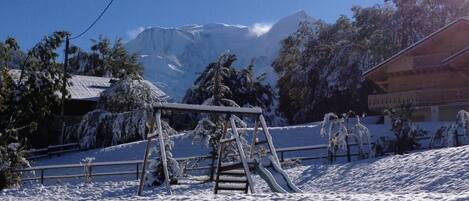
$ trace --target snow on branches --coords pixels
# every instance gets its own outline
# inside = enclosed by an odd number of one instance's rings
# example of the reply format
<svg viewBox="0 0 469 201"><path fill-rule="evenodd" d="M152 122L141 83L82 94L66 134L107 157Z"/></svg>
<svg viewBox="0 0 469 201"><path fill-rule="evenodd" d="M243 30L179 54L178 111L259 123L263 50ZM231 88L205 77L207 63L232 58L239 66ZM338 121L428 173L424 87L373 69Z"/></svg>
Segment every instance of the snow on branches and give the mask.
<svg viewBox="0 0 469 201"><path fill-rule="evenodd" d="M116 82L108 89L107 89L101 93L98 108L105 109L111 112L123 112L130 111L138 109L146 108L157 102L164 102L166 98L165 94L163 92L147 81L143 80L133 80L125 79Z"/></svg>
<svg viewBox="0 0 469 201"><path fill-rule="evenodd" d="M370 145L370 133L367 127L362 124L358 115L355 116L356 122L352 127L349 127L349 121L352 119L350 118L352 114L351 112L343 114L340 116L333 113L329 113L325 114L321 126L320 135L328 138L328 152L331 158L331 161L335 160L335 157L339 149L346 150L349 156L350 151L349 142L350 137L357 144L359 157L361 158L365 158L371 154ZM365 146L367 148L365 151Z"/></svg>
<svg viewBox="0 0 469 201"><path fill-rule="evenodd" d="M98 146L109 146L144 139L149 128L154 121L152 104L165 101L165 94L145 80L133 80L125 79L116 82L108 89L101 93L97 109L86 114L80 123L77 130L78 137L81 147L86 148L92 148ZM165 121L162 124L164 132L176 133Z"/></svg>
<svg viewBox="0 0 469 201"><path fill-rule="evenodd" d="M460 110L457 114L456 119L456 121L447 126L445 126L441 128L432 136L432 140L431 142L432 146L439 142L444 144L447 146L458 146L464 143L468 143L469 133L469 112L468 112L464 110ZM461 140L460 138L461 136L465 137ZM445 139L442 143L441 138Z"/></svg>
<svg viewBox="0 0 469 201"><path fill-rule="evenodd" d="M159 149L153 148L150 153L150 159L153 155L156 157L151 160L147 171L146 172L145 183L150 186L159 186L163 184L165 180L163 165L163 161L161 159L161 153L159 147L157 148ZM177 179L181 174L181 169L178 162L173 158L171 151L174 143L166 132L163 132L165 148L167 160L168 169L170 184L177 184Z"/></svg>

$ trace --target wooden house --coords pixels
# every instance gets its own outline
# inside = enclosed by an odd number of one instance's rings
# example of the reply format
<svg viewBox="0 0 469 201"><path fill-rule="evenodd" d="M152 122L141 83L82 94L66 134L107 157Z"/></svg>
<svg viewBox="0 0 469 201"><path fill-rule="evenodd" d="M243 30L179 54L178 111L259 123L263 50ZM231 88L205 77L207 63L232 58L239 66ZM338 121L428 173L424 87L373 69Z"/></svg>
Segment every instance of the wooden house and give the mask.
<svg viewBox="0 0 469 201"><path fill-rule="evenodd" d="M376 84L380 90L368 96L368 106L371 111L379 112L386 108L394 108L406 103L411 103L415 108L413 119L419 121L441 121L454 120L457 112L462 109L469 110L469 18L461 18L449 24L389 58L367 71L363 73L364 78L370 80Z"/></svg>
<svg viewBox="0 0 469 201"><path fill-rule="evenodd" d="M90 76L76 75L72 75L69 80L69 85L67 85L67 89L70 95L70 98L66 100L64 112L66 117L71 119L75 118L80 119L85 114L95 109L101 93L102 92L111 86L111 84L117 80L116 78L102 77ZM163 99L168 99L168 96L160 89L150 82L145 80L149 85L152 91ZM20 70L13 70L15 69L9 71L14 80L19 79Z"/></svg>

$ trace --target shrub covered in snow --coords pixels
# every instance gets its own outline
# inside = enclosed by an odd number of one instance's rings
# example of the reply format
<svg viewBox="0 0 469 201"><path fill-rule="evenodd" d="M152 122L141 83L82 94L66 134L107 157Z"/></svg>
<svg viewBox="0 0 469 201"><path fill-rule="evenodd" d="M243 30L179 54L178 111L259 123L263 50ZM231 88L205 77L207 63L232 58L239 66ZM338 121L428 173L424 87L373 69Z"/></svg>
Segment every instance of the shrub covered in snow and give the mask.
<svg viewBox="0 0 469 201"><path fill-rule="evenodd" d="M465 143L468 143L469 133L469 112L465 111L466 110L462 110L457 113L456 121L450 124L451 125L444 126L437 131L432 137L431 144L432 147L445 146L458 146Z"/></svg>
<svg viewBox="0 0 469 201"><path fill-rule="evenodd" d="M371 152L370 145L370 133L367 127L362 124L358 115L355 115L356 122L353 126L349 127L349 121L351 121L350 117L353 115L353 112L343 114L340 116L333 113L329 113L325 114L322 122L321 127L320 134L324 137L328 137L328 152L331 161L334 161L339 148L347 151L347 154L350 155L349 139L352 139L357 144L358 148L358 154L360 158L365 158L369 156Z"/></svg>
<svg viewBox="0 0 469 201"><path fill-rule="evenodd" d="M19 185L20 181L20 173L12 171L14 170L29 167L29 162L23 157L23 153L19 143L6 143L5 136L0 132L0 190L5 188L14 186Z"/></svg>
<svg viewBox="0 0 469 201"><path fill-rule="evenodd" d="M406 104L396 109L386 110L385 113L389 115L391 119L392 125L391 131L393 131L396 138L395 145L395 154L403 154L406 152L416 148L420 146L417 142L417 137L420 136L425 135L426 131L416 127L412 123L410 118L413 112L412 105Z"/></svg>
<svg viewBox="0 0 469 201"><path fill-rule="evenodd" d="M147 185L152 186L160 186L165 182L165 178L163 166L163 162L161 159L160 149L157 150L153 148L149 157L156 156L150 162L148 169L148 171L146 171L146 175L145 180ZM170 180L170 184L176 184L181 173L181 170L179 164L173 157L171 150L173 146L173 142L169 138L169 136L165 136L165 146L167 161L169 178Z"/></svg>
<svg viewBox="0 0 469 201"><path fill-rule="evenodd" d="M92 180L92 171L91 166L92 162L96 159L93 157L87 157L83 159L82 159L80 163L83 164L84 170L84 182L86 183L90 183Z"/></svg>

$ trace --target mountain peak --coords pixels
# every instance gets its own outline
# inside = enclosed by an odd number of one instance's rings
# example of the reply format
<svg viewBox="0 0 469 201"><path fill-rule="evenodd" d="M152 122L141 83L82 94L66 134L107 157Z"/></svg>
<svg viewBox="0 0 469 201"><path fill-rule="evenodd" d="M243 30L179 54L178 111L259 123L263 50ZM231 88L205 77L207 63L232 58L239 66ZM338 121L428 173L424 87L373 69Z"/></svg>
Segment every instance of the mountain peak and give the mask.
<svg viewBox="0 0 469 201"><path fill-rule="evenodd" d="M299 23L305 21L313 22L316 20L315 19L308 15L303 9L281 19L276 23L273 25L266 37L273 37L278 39L276 40L280 40L287 37L289 35L290 35L297 30Z"/></svg>
<svg viewBox="0 0 469 201"><path fill-rule="evenodd" d="M284 18L288 18L290 17L299 19L303 19L309 17L310 17L304 10L300 10Z"/></svg>

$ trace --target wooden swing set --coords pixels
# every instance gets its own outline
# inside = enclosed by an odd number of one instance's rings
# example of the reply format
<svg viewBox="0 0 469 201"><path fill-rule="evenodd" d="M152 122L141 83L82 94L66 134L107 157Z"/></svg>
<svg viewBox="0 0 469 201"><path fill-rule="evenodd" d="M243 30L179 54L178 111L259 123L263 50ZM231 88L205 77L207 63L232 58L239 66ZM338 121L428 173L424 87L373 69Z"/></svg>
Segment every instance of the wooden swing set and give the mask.
<svg viewBox="0 0 469 201"><path fill-rule="evenodd" d="M220 190L243 191L247 194L249 189L251 193L255 193L254 184L251 175L251 170L254 169L252 159L256 150L260 154L259 150L256 149L257 145L268 144L269 152L277 163L280 164L274 146L272 142L272 138L268 130L265 119L262 114L262 108L230 107L183 104L169 103L158 103L153 106L156 113L155 118L157 127L153 133L147 135L147 144L144 156L144 159L138 192L139 197L142 194L145 183L145 174L148 162L148 157L152 139L158 137L160 151L163 164L166 188L168 194L172 194L169 177L167 159L164 143L161 119L161 112L162 110L216 114L225 114L227 117L225 124L226 125L219 144L218 151L218 157L216 169L216 177L214 190L215 194ZM239 115L255 117L255 125L253 134L249 160L246 158L235 121L238 117L234 115ZM240 162L223 163L222 160L226 146L231 142L235 142L235 146L239 155ZM259 122L265 137L265 139L261 141L258 140L256 135L259 129ZM236 186L224 185L224 183L233 183L242 184ZM228 125L230 125L232 132L228 132ZM239 177L234 180L233 177Z"/></svg>

